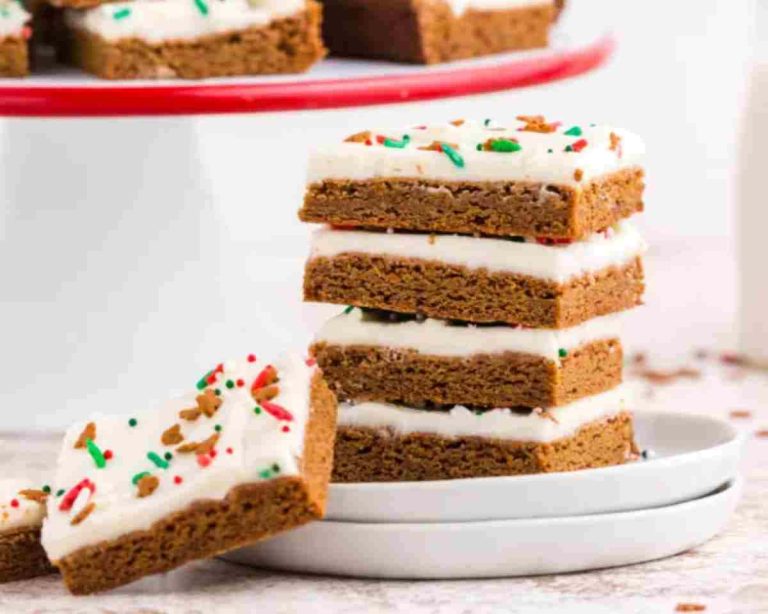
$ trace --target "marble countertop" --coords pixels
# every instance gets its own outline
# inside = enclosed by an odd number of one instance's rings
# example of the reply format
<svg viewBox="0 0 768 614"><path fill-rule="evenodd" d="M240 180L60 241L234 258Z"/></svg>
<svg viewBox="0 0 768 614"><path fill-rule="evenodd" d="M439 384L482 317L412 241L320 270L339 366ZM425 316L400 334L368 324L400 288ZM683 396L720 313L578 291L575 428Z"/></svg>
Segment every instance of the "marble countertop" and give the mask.
<svg viewBox="0 0 768 614"><path fill-rule="evenodd" d="M668 559L621 568L555 576L485 580L445 581L379 581L297 575L257 570L217 560L198 562L163 576L150 578L97 597L71 597L56 576L0 586L0 612L231 612L235 611L288 612L304 611L349 613L370 612L512 612L559 613L674 612L677 603L698 603L707 606L706 612L740 613L765 612L768 595L768 438L757 434L768 426L768 374L723 364L715 355L705 359L689 359L678 364L701 372L699 377L652 383L637 375L629 380L640 401L640 410L665 408L719 415L740 425L749 434L743 466L747 481L743 498L728 528L720 535L696 549ZM21 473L42 478L57 452L57 435L22 432L0 434L0 464L8 474ZM753 415L738 420L729 416L732 409L746 409ZM646 365L655 368L652 355Z"/></svg>

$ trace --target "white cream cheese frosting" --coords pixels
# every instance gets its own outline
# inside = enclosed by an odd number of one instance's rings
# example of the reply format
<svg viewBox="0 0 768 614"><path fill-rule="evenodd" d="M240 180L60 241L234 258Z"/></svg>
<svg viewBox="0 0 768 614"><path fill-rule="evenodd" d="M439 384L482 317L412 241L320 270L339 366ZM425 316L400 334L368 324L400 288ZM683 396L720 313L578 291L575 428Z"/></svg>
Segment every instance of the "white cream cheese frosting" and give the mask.
<svg viewBox="0 0 768 614"><path fill-rule="evenodd" d="M18 0L0 0L0 38L11 36L17 36L26 37L25 31L25 27L31 19L31 15L26 11Z"/></svg>
<svg viewBox="0 0 768 614"><path fill-rule="evenodd" d="M313 232L310 258L333 257L341 254L356 253L433 261L475 269L486 269L491 272L504 272L529 276L561 283L588 273L595 273L608 267L624 265L645 251L645 243L636 230L629 222L623 221L608 231L594 234L586 240L563 245L547 245L532 241L517 242L512 240L450 235L432 235L408 233L384 233L336 229L328 227L321 228Z"/></svg>
<svg viewBox="0 0 768 614"><path fill-rule="evenodd" d="M445 0L455 15L460 15L468 10L483 11L509 10L534 7L543 6L554 6L554 0Z"/></svg>
<svg viewBox="0 0 768 614"><path fill-rule="evenodd" d="M250 356L240 361L224 363L204 376L198 384L198 390L168 402L154 411L128 416L98 416L70 428L65 435L55 477L56 494L49 499L49 513L42 530L42 544L51 560L55 561L85 546L116 538L132 531L149 529L154 522L201 499L221 500L236 485L298 474L303 450L305 426L310 412L310 380L315 369L296 356L271 363ZM271 401L255 402L250 390L262 388L277 375L279 392ZM210 441L213 436L215 445L184 453L180 447ZM143 478L149 482L158 479L152 494L139 496ZM75 447L77 442L86 438L92 439L86 446ZM211 400L220 399L220 405L213 413ZM177 428L177 435L166 438L168 429Z"/></svg>
<svg viewBox="0 0 768 614"><path fill-rule="evenodd" d="M35 491L39 494L43 494L38 485L33 485L31 481L19 479L2 479L0 483L0 534L25 529L32 529L39 528L45 515L45 503L29 495L26 491Z"/></svg>
<svg viewBox="0 0 768 614"><path fill-rule="evenodd" d="M424 355L467 357L476 354L491 354L505 352L513 352L540 356L559 363L562 351L567 352L594 341L620 338L622 314L613 314L596 317L574 327L563 329L549 329L500 326L456 325L443 320L429 318L420 320L390 321L372 317L362 309L353 308L327 321L316 336L315 341L340 346L362 345L415 350Z"/></svg>
<svg viewBox="0 0 768 614"><path fill-rule="evenodd" d="M96 34L109 41L132 38L136 38L152 43L173 40L189 40L208 35L241 30L251 27L267 25L273 20L297 14L305 9L306 0L136 0L131 2L112 2L84 10L66 10L66 20L69 25Z"/></svg>
<svg viewBox="0 0 768 614"><path fill-rule="evenodd" d="M640 166L644 152L644 145L640 138L625 130L603 125L564 123L536 117L536 121L515 119L505 123L467 121L406 128L402 130L370 131L358 134L354 142L350 141L317 149L311 153L308 168L308 184L327 180L367 180L379 178L404 178L449 181L523 181L575 186L581 186L591 180L625 169ZM449 145L449 151L434 147L435 143ZM485 150L486 146L505 151ZM433 146L429 151L421 148ZM534 129L552 131L539 132Z"/></svg>
<svg viewBox="0 0 768 614"><path fill-rule="evenodd" d="M527 414L518 413L508 409L498 409L477 413L462 406L456 406L447 411L428 411L390 404L373 402L355 404L343 403L339 404L338 425L390 430L397 435L413 433L429 433L447 437L474 436L494 439L537 442L547 442L574 435L582 426L595 421L605 419L627 410L627 402L623 386L610 391L584 398L563 406L548 409L545 413L533 411Z"/></svg>

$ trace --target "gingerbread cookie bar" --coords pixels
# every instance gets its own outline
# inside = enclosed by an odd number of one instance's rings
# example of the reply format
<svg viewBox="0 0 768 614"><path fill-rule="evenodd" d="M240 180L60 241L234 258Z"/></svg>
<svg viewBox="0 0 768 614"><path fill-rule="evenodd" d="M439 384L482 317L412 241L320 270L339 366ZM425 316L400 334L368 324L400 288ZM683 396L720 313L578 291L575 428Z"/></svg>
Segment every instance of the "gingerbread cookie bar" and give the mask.
<svg viewBox="0 0 768 614"><path fill-rule="evenodd" d="M31 16L18 0L0 0L0 77L19 77L26 76L29 72L29 40L31 36L31 30L30 26Z"/></svg>
<svg viewBox="0 0 768 614"><path fill-rule="evenodd" d="M340 405L333 477L334 482L413 481L515 475L576 470L622 464L631 458L635 449L631 416L626 410L622 392L619 388L554 409L496 409L477 411L458 406L445 411L429 411L373 402Z"/></svg>
<svg viewBox="0 0 768 614"><path fill-rule="evenodd" d="M42 534L43 546L72 593L85 594L120 586L147 575L167 571L194 559L213 556L322 517L332 461L336 403L318 369L295 357L268 363L250 355L245 361L224 363L202 376L195 392L171 401L155 411L129 417L98 417L69 429L63 443L55 483L65 491L51 501Z"/></svg>
<svg viewBox="0 0 768 614"><path fill-rule="evenodd" d="M310 157L306 193L300 217L304 221L351 227L412 230L429 232L536 237L573 240L582 240L643 209L643 171L640 164L644 150L643 142L632 133L608 126L563 123L538 116L523 116L504 124L465 121L384 131L365 131L349 137L345 142L315 150Z"/></svg>
<svg viewBox="0 0 768 614"><path fill-rule="evenodd" d="M40 543L40 530L46 510L45 502L51 490L48 486L40 488L28 481L16 479L2 479L0 483L0 582L5 582L26 579L50 573L53 569Z"/></svg>
<svg viewBox="0 0 768 614"><path fill-rule="evenodd" d="M333 55L387 59L402 62L431 64L504 52L547 46L550 28L557 14L556 3L551 0L323 0L325 15L323 34Z"/></svg>
<svg viewBox="0 0 768 614"><path fill-rule="evenodd" d="M532 406L548 407L566 404L586 396L606 391L618 385L622 377L622 349L619 339L620 315L602 316L568 329L537 329L496 325L480 326L348 307L344 313L332 319L319 331L311 348L331 388L341 400L380 401L410 405L471 405L487 407Z"/></svg>
<svg viewBox="0 0 768 614"><path fill-rule="evenodd" d="M111 79L159 78L179 78L194 79L220 76L293 73L305 71L325 54L320 31L321 7L313 0L137 0L104 4L85 10L68 10L65 15L68 33L63 52L73 63L102 78Z"/></svg>
<svg viewBox="0 0 768 614"><path fill-rule="evenodd" d="M311 253L305 269L304 296L307 301L335 303L479 323L501 322L532 327L559 328L577 325L591 318L631 308L640 302L644 286L640 256L646 246L629 222L622 222L613 229L594 235L585 241L561 244L522 239L514 240L408 233L385 233L323 228L314 232Z"/></svg>

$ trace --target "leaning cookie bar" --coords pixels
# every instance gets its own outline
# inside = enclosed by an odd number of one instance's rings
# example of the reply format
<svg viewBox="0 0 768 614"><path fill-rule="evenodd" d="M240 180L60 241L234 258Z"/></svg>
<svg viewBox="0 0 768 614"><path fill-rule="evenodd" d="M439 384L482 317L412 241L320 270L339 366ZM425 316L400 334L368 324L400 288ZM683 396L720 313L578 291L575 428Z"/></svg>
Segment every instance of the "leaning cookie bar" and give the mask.
<svg viewBox="0 0 768 614"><path fill-rule="evenodd" d="M430 64L503 52L546 46L550 29L557 12L554 0L323 0L325 15L323 33L331 51L334 55L380 58L404 62Z"/></svg>
<svg viewBox="0 0 768 614"><path fill-rule="evenodd" d="M51 501L43 532L43 545L72 593L85 594L120 586L147 575L167 571L193 559L213 556L319 518L323 515L332 460L336 404L318 369L294 357L269 364L250 355L246 360L221 364L201 378L197 392L171 401L154 412L124 418L98 417L69 429L60 454L56 482L65 492Z"/></svg>
<svg viewBox="0 0 768 614"><path fill-rule="evenodd" d="M541 116L520 116L514 121L501 123L465 121L412 127L401 130L367 131L351 136L343 143L320 148L310 158L306 193L300 217L303 221L336 225L388 229L413 229L430 232L536 237L575 240L583 239L643 210L643 172L639 162L645 147L631 132L607 126L570 124L547 120Z"/></svg>
<svg viewBox="0 0 768 614"><path fill-rule="evenodd" d="M222 76L289 73L304 72L325 54L320 32L321 8L314 0L138 0L104 4L85 10L66 11L67 35L61 51L71 62L100 77L108 79L161 78L174 77L192 79Z"/></svg>
<svg viewBox="0 0 768 614"><path fill-rule="evenodd" d="M567 329L537 329L496 325L483 326L351 308L327 322L318 333L311 349L339 400L378 401L416 406L435 405L471 405L487 407L508 407L513 406L546 407L563 405L587 396L610 390L622 381L622 351L619 335L621 315L607 315Z"/></svg>
<svg viewBox="0 0 768 614"><path fill-rule="evenodd" d="M31 30L29 24L31 17L18 0L0 0L0 77L21 77L29 74L29 39L31 35Z"/></svg>
<svg viewBox="0 0 768 614"><path fill-rule="evenodd" d="M2 479L0 483L0 583L30 578L50 573L53 569L40 543L40 530L45 514L45 502L50 490L47 486L42 489L28 481L16 479Z"/></svg>

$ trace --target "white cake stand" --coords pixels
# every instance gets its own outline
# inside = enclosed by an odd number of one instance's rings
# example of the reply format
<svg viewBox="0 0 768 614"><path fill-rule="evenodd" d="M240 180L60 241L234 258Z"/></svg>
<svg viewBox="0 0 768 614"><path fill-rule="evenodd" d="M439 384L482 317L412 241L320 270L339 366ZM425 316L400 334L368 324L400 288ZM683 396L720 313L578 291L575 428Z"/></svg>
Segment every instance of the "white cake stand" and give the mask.
<svg viewBox="0 0 768 614"><path fill-rule="evenodd" d="M185 389L212 360L254 352L266 355L289 347L302 348L324 312L320 308L306 318L300 302L301 270L308 232L295 218L302 194L305 155L312 142L337 140L341 133L433 116L438 103L425 107L418 102L510 90L583 74L607 61L615 42L587 18L571 25L565 18L550 50L504 55L431 68L357 61L327 60L302 76L226 79L198 82L103 82L71 70L0 82L0 115L10 119L0 123L0 340L0 405L6 408L5 428L58 428L91 412L134 412L175 389Z"/></svg>

